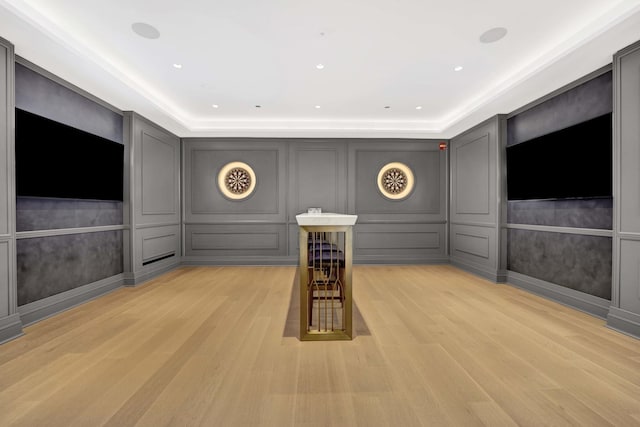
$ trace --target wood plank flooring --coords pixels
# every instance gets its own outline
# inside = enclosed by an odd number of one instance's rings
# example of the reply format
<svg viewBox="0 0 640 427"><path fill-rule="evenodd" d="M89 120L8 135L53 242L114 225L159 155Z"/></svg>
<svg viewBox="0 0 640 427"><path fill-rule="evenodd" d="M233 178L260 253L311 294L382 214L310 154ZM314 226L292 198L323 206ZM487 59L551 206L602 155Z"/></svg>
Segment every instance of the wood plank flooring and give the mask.
<svg viewBox="0 0 640 427"><path fill-rule="evenodd" d="M0 426L505 426L640 426L640 341L608 329L601 320L506 285L496 285L447 265L429 266L354 266L353 290L357 313L354 320L357 337L351 342L301 342L286 329L297 322L292 289L296 284L294 267L193 267L178 269L137 288L124 288L27 328L25 336L0 346Z"/></svg>

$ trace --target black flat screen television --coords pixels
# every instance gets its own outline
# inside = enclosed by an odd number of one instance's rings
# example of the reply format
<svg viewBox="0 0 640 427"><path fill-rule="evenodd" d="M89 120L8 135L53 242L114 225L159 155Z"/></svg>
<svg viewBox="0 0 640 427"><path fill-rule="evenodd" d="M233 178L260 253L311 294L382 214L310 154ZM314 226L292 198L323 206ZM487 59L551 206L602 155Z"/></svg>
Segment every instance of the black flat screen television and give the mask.
<svg viewBox="0 0 640 427"><path fill-rule="evenodd" d="M507 191L509 200L600 198L612 197L612 129L611 114L607 114L534 139L511 146L506 148L507 162Z"/></svg>
<svg viewBox="0 0 640 427"><path fill-rule="evenodd" d="M16 196L106 200L123 201L123 176L124 146L119 143L88 133L29 112L16 108L16 129L15 133L16 159Z"/></svg>

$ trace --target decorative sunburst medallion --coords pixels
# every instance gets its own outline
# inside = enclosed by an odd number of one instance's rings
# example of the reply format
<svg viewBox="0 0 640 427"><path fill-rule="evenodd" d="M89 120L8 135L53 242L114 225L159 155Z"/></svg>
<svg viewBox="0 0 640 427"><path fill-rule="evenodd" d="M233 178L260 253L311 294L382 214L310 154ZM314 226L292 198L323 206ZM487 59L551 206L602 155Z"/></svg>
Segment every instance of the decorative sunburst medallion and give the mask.
<svg viewBox="0 0 640 427"><path fill-rule="evenodd" d="M407 165L398 162L394 162L386 165L381 168L378 174L377 182L380 192L389 199L398 200L405 198L411 193L414 185L414 178L413 173Z"/></svg>
<svg viewBox="0 0 640 427"><path fill-rule="evenodd" d="M222 167L218 174L218 185L219 189L225 197L235 200L241 200L246 198L254 191L256 183L256 179L254 171L248 164L241 162L231 162Z"/></svg>

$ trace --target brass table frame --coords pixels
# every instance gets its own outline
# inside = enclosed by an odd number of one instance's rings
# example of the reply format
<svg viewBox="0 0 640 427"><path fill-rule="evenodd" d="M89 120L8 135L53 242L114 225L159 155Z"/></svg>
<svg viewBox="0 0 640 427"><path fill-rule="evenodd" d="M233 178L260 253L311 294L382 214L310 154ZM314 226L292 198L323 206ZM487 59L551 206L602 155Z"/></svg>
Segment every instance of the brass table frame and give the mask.
<svg viewBox="0 0 640 427"><path fill-rule="evenodd" d="M324 225L322 226L299 226L299 246L300 250L299 273L300 299L300 341L308 341L347 340L352 340L352 254L353 226L336 226ZM309 325L308 300L308 287L309 281L308 262L308 235L315 232L326 233L345 233L344 240L344 304L343 308L344 312L344 320L343 329L339 330L326 331L310 330Z"/></svg>

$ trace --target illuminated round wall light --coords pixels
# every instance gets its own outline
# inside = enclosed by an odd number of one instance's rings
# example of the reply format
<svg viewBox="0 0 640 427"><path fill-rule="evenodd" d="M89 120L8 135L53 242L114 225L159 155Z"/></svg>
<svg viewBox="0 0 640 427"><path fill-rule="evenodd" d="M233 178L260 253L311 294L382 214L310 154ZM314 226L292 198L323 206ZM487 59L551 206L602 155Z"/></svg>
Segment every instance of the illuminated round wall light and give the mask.
<svg viewBox="0 0 640 427"><path fill-rule="evenodd" d="M384 165L380 170L377 177L377 186L382 195L389 199L396 200L404 199L410 195L414 187L414 175L411 169L405 164L398 162L394 162Z"/></svg>
<svg viewBox="0 0 640 427"><path fill-rule="evenodd" d="M256 188L256 177L252 168L247 163L235 161L227 164L222 167L218 173L217 179L218 187L222 194L226 197L233 200L241 200L250 196Z"/></svg>

